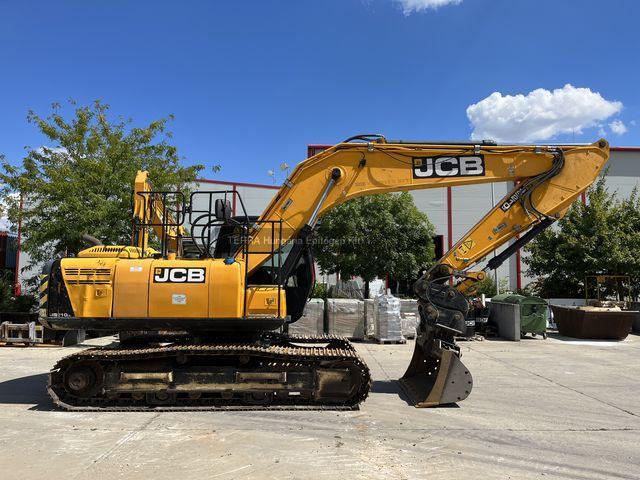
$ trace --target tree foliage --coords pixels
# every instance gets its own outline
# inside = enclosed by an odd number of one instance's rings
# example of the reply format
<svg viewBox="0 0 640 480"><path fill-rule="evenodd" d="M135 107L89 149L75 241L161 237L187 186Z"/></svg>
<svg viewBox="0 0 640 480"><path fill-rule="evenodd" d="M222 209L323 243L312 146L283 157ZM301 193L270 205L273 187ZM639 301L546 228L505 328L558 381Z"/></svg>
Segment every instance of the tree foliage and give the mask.
<svg viewBox="0 0 640 480"><path fill-rule="evenodd" d="M481 296L483 293L486 297L491 298L497 294L497 286L493 278L488 274L484 279L476 283L474 292L473 293L474 296Z"/></svg>
<svg viewBox="0 0 640 480"><path fill-rule="evenodd" d="M317 229L314 244L314 252L320 268L326 273L339 273L343 279L358 275L366 282L388 274L397 279L413 279L420 271L433 263L434 257L434 249L433 238L435 231L427 216L417 209L410 194L404 192L399 194L383 194L358 198L347 202L336 207L323 216Z"/></svg>
<svg viewBox="0 0 640 480"><path fill-rule="evenodd" d="M36 296L29 294L24 294L16 296L14 293L14 284L12 276L6 273L0 273L0 312L29 312L35 309L37 303Z"/></svg>
<svg viewBox="0 0 640 480"><path fill-rule="evenodd" d="M630 275L632 285L637 285L640 277L640 200L635 189L628 199L619 200L614 193L608 191L605 185L605 177L601 177L588 192L588 203L576 202L570 209L565 217L558 221L558 228L548 229L533 240L527 248L530 256L523 258L528 267L528 275L541 277L535 284L535 290L537 294L546 298L553 297L585 297L585 276L596 274L621 275Z"/></svg>
<svg viewBox="0 0 640 480"><path fill-rule="evenodd" d="M29 112L28 121L36 126L45 138L46 146L28 149L20 165L15 166L3 159L2 164L0 200L5 206L10 221L15 225L22 221L23 247L35 264L45 261L60 251L75 252L84 247L80 238L83 233L90 233L106 243L129 244L131 232L131 193L137 170L148 170L156 190L180 189L195 179L203 165L182 166L176 147L169 143L171 135L167 130L167 124L172 117L159 119L144 126L134 126L132 120L111 120L108 105L97 101L89 106L79 106L70 101L73 113L65 117L61 112L60 105L54 104L50 116L42 117L34 112Z"/></svg>

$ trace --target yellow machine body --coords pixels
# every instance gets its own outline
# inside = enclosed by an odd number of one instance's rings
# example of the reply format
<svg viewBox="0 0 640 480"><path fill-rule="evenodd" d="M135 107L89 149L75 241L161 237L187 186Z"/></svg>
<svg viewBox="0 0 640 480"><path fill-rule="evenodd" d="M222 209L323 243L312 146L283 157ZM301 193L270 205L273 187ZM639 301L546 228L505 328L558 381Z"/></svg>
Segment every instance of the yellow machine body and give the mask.
<svg viewBox="0 0 640 480"><path fill-rule="evenodd" d="M80 252L77 258L65 258L61 260L61 271L73 311L76 317L102 319L101 329L109 329L109 319L116 321L120 319L203 319L260 319L265 317L285 319L286 315L286 304L284 290L276 285L245 286L244 265L242 261L225 262L221 259L186 260L182 259L170 260L150 258L126 258L125 250L137 251L132 247L94 247ZM113 248L110 257L104 248ZM162 327L161 321L155 326Z"/></svg>

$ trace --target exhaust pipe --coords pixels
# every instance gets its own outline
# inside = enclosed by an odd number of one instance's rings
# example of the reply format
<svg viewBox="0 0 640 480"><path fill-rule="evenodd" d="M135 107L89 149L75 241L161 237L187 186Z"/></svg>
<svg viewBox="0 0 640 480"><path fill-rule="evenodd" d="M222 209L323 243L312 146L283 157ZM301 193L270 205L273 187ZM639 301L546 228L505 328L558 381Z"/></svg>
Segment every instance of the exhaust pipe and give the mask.
<svg viewBox="0 0 640 480"><path fill-rule="evenodd" d="M103 245L102 241L91 235L85 233L81 236L82 240L91 246L101 246Z"/></svg>

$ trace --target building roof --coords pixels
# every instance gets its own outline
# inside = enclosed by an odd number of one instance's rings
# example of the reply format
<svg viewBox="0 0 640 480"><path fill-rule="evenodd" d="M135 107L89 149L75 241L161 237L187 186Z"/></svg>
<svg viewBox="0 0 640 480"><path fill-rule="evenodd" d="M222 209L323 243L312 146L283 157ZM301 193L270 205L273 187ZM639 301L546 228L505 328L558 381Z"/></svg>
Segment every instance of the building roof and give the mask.
<svg viewBox="0 0 640 480"><path fill-rule="evenodd" d="M640 152L640 147L636 146L613 146L609 148L612 151L625 151L636 152Z"/></svg>
<svg viewBox="0 0 640 480"><path fill-rule="evenodd" d="M195 182L204 183L216 184L220 185L231 186L235 188L238 187L247 187L264 188L278 190L280 189L280 185L253 183L243 182L229 181L215 180L202 178L198 178Z"/></svg>

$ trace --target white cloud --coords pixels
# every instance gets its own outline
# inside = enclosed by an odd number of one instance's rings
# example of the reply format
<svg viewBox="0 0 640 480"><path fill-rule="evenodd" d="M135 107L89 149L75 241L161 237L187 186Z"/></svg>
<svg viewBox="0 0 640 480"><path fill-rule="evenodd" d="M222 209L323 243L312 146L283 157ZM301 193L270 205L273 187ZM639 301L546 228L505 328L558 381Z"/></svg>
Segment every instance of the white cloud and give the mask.
<svg viewBox="0 0 640 480"><path fill-rule="evenodd" d="M628 131L628 129L624 123L620 120L614 120L613 122L609 123L609 126L613 133L617 134L618 135L622 135Z"/></svg>
<svg viewBox="0 0 640 480"><path fill-rule="evenodd" d="M41 146L35 149L37 153L41 155L50 154L68 153L68 150L64 147L57 147Z"/></svg>
<svg viewBox="0 0 640 480"><path fill-rule="evenodd" d="M6 215L7 213L7 205L4 201L0 201L0 232L15 232L15 229L12 223L11 223ZM14 199L19 199L19 194L15 193L11 193L10 196Z"/></svg>
<svg viewBox="0 0 640 480"><path fill-rule="evenodd" d="M450 5L457 5L463 2L461 0L394 0L402 6L404 15L409 15L415 12L420 12L426 10L431 9L435 10L440 7Z"/></svg>
<svg viewBox="0 0 640 480"><path fill-rule="evenodd" d="M473 128L472 139L494 139L499 141L530 142L549 139L561 133L582 133L582 129L595 126L600 122L619 112L623 106L621 102L607 100L598 93L586 88L577 88L567 84L562 88L551 91L541 88L524 95L503 95L499 92L495 92L479 102L469 106L466 112Z"/></svg>

